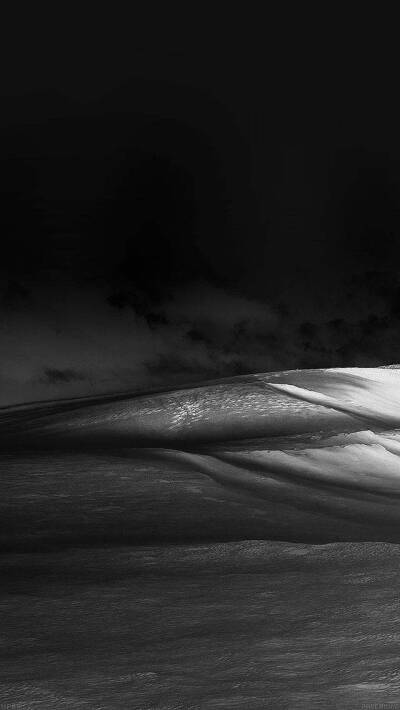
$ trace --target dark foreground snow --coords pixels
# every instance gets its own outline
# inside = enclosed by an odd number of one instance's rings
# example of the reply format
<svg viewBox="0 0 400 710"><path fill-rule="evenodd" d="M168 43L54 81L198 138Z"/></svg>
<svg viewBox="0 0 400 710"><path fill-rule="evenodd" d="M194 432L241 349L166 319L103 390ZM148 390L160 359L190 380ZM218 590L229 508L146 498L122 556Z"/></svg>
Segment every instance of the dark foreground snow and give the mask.
<svg viewBox="0 0 400 710"><path fill-rule="evenodd" d="M55 553L8 554L1 559L1 586L0 707L57 709L62 708L152 709L288 708L309 710L320 708L362 709L374 703L400 703L400 548L392 544L339 544L320 546L254 541L250 542L187 546L153 546L99 549L76 549Z"/></svg>

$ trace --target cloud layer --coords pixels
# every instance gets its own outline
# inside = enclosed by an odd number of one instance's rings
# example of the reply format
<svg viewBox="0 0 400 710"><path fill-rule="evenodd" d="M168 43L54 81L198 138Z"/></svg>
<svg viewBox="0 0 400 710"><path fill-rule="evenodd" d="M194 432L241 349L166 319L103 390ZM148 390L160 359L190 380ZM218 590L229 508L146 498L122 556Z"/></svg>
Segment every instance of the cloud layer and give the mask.
<svg viewBox="0 0 400 710"><path fill-rule="evenodd" d="M137 390L230 375L294 368L352 366L373 366L399 360L395 354L400 348L396 304L398 289L395 281L386 280L384 290L379 277L361 278L344 289L343 299L356 300L354 311L349 306L346 318L340 317L342 303L315 304L310 314L302 304L281 293L274 303L258 300L202 279L171 288L162 298L130 285L119 293L110 284L97 282L75 283L55 273L47 284L4 280L0 293L1 333L1 404L38 399L73 396L120 390ZM368 298L367 281L375 290L371 303Z"/></svg>

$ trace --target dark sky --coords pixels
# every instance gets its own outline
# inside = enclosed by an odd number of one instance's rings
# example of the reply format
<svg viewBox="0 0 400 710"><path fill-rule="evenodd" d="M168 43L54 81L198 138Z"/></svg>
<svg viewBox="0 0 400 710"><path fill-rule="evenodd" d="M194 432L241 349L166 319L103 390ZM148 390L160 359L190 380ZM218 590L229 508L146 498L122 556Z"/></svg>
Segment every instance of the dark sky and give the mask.
<svg viewBox="0 0 400 710"><path fill-rule="evenodd" d="M1 342L0 365L1 403L150 386L246 372L299 367L367 366L398 361L400 342L400 223L400 110L398 98L399 55L393 18L324 14L284 13L280 16L244 9L236 14L187 5L185 13L167 6L139 15L113 9L74 13L54 7L39 17L32 6L31 15L15 13L5 25L0 146L0 223L1 233L0 288Z"/></svg>

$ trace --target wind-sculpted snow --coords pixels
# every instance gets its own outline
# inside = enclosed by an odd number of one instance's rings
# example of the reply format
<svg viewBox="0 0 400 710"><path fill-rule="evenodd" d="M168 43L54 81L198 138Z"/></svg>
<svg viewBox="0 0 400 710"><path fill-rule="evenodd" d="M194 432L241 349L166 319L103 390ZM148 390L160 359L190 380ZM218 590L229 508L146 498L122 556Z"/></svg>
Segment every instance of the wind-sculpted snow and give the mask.
<svg viewBox="0 0 400 710"><path fill-rule="evenodd" d="M379 368L282 372L234 378L163 393L88 400L55 402L3 410L0 422L0 439L3 449L3 484L11 501L9 509L1 509L3 524L3 542L10 543L7 524L12 507L19 509L20 528L14 523L13 531L21 541L68 541L72 535L90 540L111 540L120 524L126 539L210 539L268 538L310 541L359 540L400 540L400 370Z"/></svg>
<svg viewBox="0 0 400 710"><path fill-rule="evenodd" d="M283 436L323 430L352 431L360 429L360 420L368 420L377 426L400 426L399 370L370 369L357 371L343 370L293 371L233 378L186 389L139 396L124 395L84 400L55 402L5 409L0 417L0 439L5 444L18 440L18 445L60 446L61 442L104 445L119 443L132 446L157 444L161 442L206 442L230 439L256 438L262 436Z"/></svg>
<svg viewBox="0 0 400 710"><path fill-rule="evenodd" d="M269 384L276 392L285 393L300 401L322 406L363 419L379 426L400 426L400 407L399 378L398 371L386 370L383 377L374 372L372 376L348 375L347 382L343 377L343 381L330 388L324 388L324 382L320 391L297 386L292 384L274 383ZM327 393L323 392L327 389Z"/></svg>

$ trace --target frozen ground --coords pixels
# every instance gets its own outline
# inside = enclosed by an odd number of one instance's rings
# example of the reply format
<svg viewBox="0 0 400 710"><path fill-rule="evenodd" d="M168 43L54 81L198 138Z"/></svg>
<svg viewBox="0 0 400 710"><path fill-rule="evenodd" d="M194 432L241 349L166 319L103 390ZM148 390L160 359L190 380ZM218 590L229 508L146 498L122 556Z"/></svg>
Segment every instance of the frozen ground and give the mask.
<svg viewBox="0 0 400 710"><path fill-rule="evenodd" d="M0 410L0 618L0 708L174 709L199 708L335 708L400 707L400 550L400 429L400 370L381 368L284 372L235 378L169 392L25 405Z"/></svg>
<svg viewBox="0 0 400 710"><path fill-rule="evenodd" d="M328 708L355 710L372 706L398 707L400 695L400 603L400 552L398 546L379 544L342 544L319 546L254 541L243 543L185 546L153 546L5 555L1 561L2 588L1 597L0 696L3 707L56 709L61 708L144 710L149 709L244 709L285 708L304 710Z"/></svg>

